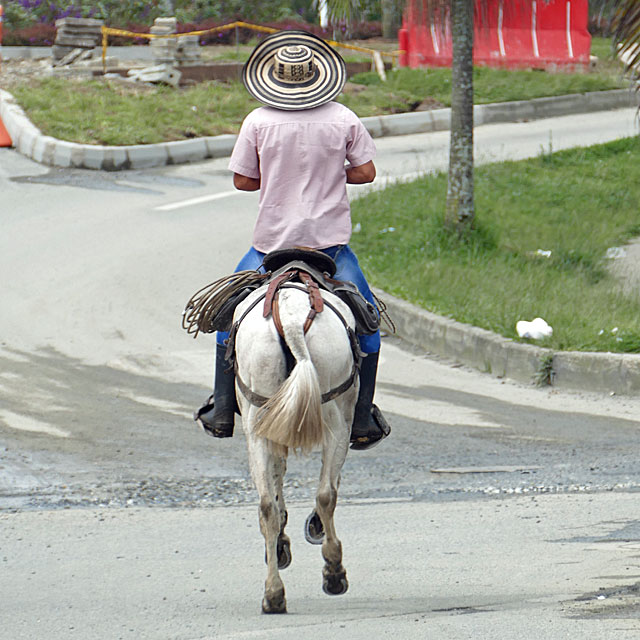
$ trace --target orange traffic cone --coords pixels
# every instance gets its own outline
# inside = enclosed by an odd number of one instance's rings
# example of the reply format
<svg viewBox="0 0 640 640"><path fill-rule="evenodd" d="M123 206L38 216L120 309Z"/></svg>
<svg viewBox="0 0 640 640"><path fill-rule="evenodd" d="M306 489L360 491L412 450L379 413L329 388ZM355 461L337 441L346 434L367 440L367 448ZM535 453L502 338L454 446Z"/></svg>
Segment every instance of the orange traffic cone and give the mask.
<svg viewBox="0 0 640 640"><path fill-rule="evenodd" d="M12 146L12 141L1 119L0 120L0 147L8 147Z"/></svg>

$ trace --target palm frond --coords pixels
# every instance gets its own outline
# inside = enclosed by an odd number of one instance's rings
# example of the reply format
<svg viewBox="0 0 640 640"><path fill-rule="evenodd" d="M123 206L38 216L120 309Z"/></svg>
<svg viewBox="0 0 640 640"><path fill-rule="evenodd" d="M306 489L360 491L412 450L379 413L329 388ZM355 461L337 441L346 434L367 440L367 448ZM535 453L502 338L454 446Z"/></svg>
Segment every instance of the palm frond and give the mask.
<svg viewBox="0 0 640 640"><path fill-rule="evenodd" d="M628 68L633 69L636 75L640 75L640 2L637 0L620 0L617 4L615 11L613 23L614 37L614 45L617 49L619 57L623 58Z"/></svg>
<svg viewBox="0 0 640 640"><path fill-rule="evenodd" d="M363 9L363 5L362 0L327 0L327 5L328 15L331 23L351 22L352 21L359 16ZM318 6L318 0L315 0L314 5Z"/></svg>

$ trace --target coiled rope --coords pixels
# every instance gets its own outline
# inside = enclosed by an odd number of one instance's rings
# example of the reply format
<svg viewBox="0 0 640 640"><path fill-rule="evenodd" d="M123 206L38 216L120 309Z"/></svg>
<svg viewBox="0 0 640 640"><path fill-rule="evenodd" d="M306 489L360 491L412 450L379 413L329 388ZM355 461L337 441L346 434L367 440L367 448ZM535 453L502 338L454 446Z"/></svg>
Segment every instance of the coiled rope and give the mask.
<svg viewBox="0 0 640 640"><path fill-rule="evenodd" d="M211 333L215 331L213 320L225 303L240 290L247 287L255 287L264 281L269 276L254 270L244 270L219 279L207 285L196 292L187 303L182 315L182 328L195 337L201 332L206 333Z"/></svg>

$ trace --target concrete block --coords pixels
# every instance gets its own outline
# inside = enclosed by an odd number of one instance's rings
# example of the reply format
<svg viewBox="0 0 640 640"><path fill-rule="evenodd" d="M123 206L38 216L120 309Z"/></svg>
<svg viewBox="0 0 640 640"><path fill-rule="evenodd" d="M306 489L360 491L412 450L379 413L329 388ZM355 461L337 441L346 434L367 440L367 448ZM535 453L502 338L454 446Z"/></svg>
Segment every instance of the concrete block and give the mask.
<svg viewBox="0 0 640 640"><path fill-rule="evenodd" d="M407 113L396 114L393 118L382 116L382 126L385 131L386 135L407 135L416 133L432 131L432 117L430 112L411 112Z"/></svg>
<svg viewBox="0 0 640 640"><path fill-rule="evenodd" d="M76 48L92 49L95 48L100 40L100 38L96 37L95 38L85 37L80 38L76 36L62 35L58 34L55 40L55 46L64 46Z"/></svg>
<svg viewBox="0 0 640 640"><path fill-rule="evenodd" d="M109 146L103 148L102 163L99 169L107 171L113 171L126 169L130 168L130 162L125 147Z"/></svg>
<svg viewBox="0 0 640 640"><path fill-rule="evenodd" d="M71 50L67 55L58 60L54 61L53 66L63 66L89 59L93 56L93 49L76 48Z"/></svg>
<svg viewBox="0 0 640 640"><path fill-rule="evenodd" d="M513 102L498 103L483 105L482 114L482 124L509 122L532 119L542 116L536 116L535 107L528 101L515 101ZM474 107L474 121L476 110Z"/></svg>
<svg viewBox="0 0 640 640"><path fill-rule="evenodd" d="M171 64L162 64L142 69L133 69L128 72L130 79L137 82L145 82L169 84L173 86L178 86L182 73Z"/></svg>
<svg viewBox="0 0 640 640"><path fill-rule="evenodd" d="M123 147L91 145L83 145L83 167L88 169L101 170L115 170L128 168L128 160L126 152Z"/></svg>
<svg viewBox="0 0 640 640"><path fill-rule="evenodd" d="M69 46L63 46L54 44L51 50L52 52L52 56L54 60L59 60L63 58L73 51L75 47Z"/></svg>
<svg viewBox="0 0 640 640"><path fill-rule="evenodd" d="M432 120L433 131L442 131L450 129L451 113L451 108L445 108L441 109L434 110L430 112Z"/></svg>
<svg viewBox="0 0 640 640"><path fill-rule="evenodd" d="M3 121L10 136L14 142L14 146L17 148L16 140L25 132L28 132L33 135L36 135L40 133L38 129L34 126L21 109L15 104L6 106L7 107L3 116Z"/></svg>
<svg viewBox="0 0 640 640"><path fill-rule="evenodd" d="M531 101L535 114L534 118L544 118L564 115L568 113L579 113L585 111L586 101L584 94L572 94L574 95L561 96L553 98L540 98Z"/></svg>
<svg viewBox="0 0 640 640"><path fill-rule="evenodd" d="M177 17L159 17L154 20L154 24L152 28L159 27L163 27L177 29Z"/></svg>
<svg viewBox="0 0 640 640"><path fill-rule="evenodd" d="M377 116L373 116L371 117L365 117L361 119L362 122L367 130L373 138L380 137L384 136L381 118Z"/></svg>
<svg viewBox="0 0 640 640"><path fill-rule="evenodd" d="M72 159L74 153L79 145L78 144L65 141L57 140L54 149L52 163L55 166L66 168L69 167L74 166ZM75 156L77 159L77 151Z"/></svg>
<svg viewBox="0 0 640 640"><path fill-rule="evenodd" d="M633 89L619 89L621 90L594 92L585 93L586 106L589 111L597 111L609 109L625 108L636 107L640 106L640 95Z"/></svg>
<svg viewBox="0 0 640 640"><path fill-rule="evenodd" d="M105 151L105 147L97 145L83 145L83 168L95 169L97 170L101 169L104 161Z"/></svg>
<svg viewBox="0 0 640 640"><path fill-rule="evenodd" d="M223 135L204 138L205 140L208 152L208 157L214 158L223 157L228 157L231 153L237 139L237 135L233 134L223 134Z"/></svg>
<svg viewBox="0 0 640 640"><path fill-rule="evenodd" d="M56 145L58 141L57 139L47 136L43 136L42 140L44 147L42 155L42 163L48 166L52 166L55 152Z"/></svg>
<svg viewBox="0 0 640 640"><path fill-rule="evenodd" d="M67 18L62 18L55 21L55 25L57 29L58 29L67 25L71 26L100 28L104 23L104 21L99 19L66 17Z"/></svg>
<svg viewBox="0 0 640 640"><path fill-rule="evenodd" d="M32 159L39 163L46 164L45 160L46 154L52 143L55 143L55 139L48 136L40 135L36 137L35 142L33 146L31 155Z"/></svg>
<svg viewBox="0 0 640 640"><path fill-rule="evenodd" d="M39 133L24 127L20 132L20 134L17 140L12 136L11 136L14 143L14 147L22 154L28 157L32 157L33 148L38 137L39 137Z"/></svg>
<svg viewBox="0 0 640 640"><path fill-rule="evenodd" d="M640 391L640 354L623 354L621 357L621 380L622 384L620 392L638 394Z"/></svg>
<svg viewBox="0 0 640 640"><path fill-rule="evenodd" d="M195 139L171 142L166 144L168 155L168 164L176 164L199 161L207 158L209 154L206 142L203 138L195 138Z"/></svg>
<svg viewBox="0 0 640 640"><path fill-rule="evenodd" d="M160 144L142 145L133 145L125 147L130 168L135 169L147 168L166 165L168 161L169 157L165 143Z"/></svg>

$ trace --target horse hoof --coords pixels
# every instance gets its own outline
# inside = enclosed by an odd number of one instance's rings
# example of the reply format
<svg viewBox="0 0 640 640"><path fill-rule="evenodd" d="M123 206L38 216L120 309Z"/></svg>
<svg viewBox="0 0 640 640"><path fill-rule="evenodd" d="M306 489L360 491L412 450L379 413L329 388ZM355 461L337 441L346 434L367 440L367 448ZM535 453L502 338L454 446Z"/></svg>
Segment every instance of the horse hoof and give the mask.
<svg viewBox="0 0 640 640"><path fill-rule="evenodd" d="M320 518L315 510L313 510L306 519L305 523L304 532L306 541L314 545L321 545L324 539L324 529Z"/></svg>
<svg viewBox="0 0 640 640"><path fill-rule="evenodd" d="M286 601L284 596L276 598L270 600L265 596L262 602L262 612L265 614L283 614L287 613L286 605Z"/></svg>
<svg viewBox="0 0 640 640"><path fill-rule="evenodd" d="M281 570L285 569L290 566L292 560L292 556L290 546L290 541L286 539L279 538L277 547L278 569Z"/></svg>
<svg viewBox="0 0 640 640"><path fill-rule="evenodd" d="M346 577L346 572L344 570L335 574L325 575L323 577L323 591L328 595L342 595L348 591L348 581Z"/></svg>

